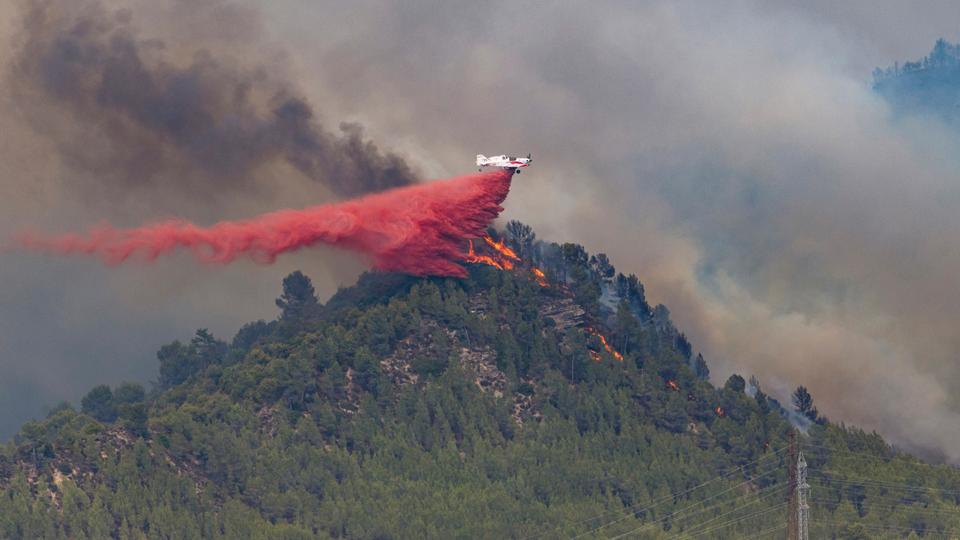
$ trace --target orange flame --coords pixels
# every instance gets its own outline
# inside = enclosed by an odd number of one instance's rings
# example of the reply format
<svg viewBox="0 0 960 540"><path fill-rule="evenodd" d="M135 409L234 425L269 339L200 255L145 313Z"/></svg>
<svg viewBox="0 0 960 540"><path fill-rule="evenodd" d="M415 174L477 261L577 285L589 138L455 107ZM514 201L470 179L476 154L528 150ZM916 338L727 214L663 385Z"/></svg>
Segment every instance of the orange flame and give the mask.
<svg viewBox="0 0 960 540"><path fill-rule="evenodd" d="M502 264L490 256L476 254L472 240L468 240L468 253L466 257L466 261L472 263L480 263L489 265L501 270L512 268L512 263L507 262L508 264Z"/></svg>
<svg viewBox="0 0 960 540"><path fill-rule="evenodd" d="M546 277L545 273L538 268L534 267L531 270L535 277L537 284L543 287L549 287Z"/></svg>
<svg viewBox="0 0 960 540"><path fill-rule="evenodd" d="M520 257L510 248L506 246L504 241L496 242L488 235L484 235L483 239L489 246L502 255L515 261L519 261Z"/></svg>
<svg viewBox="0 0 960 540"><path fill-rule="evenodd" d="M714 411L719 417L723 417L726 415L725 411L722 407L718 405L714 410Z"/></svg>
<svg viewBox="0 0 960 540"><path fill-rule="evenodd" d="M514 268L515 262L520 260L513 250L504 245L504 241L496 242L486 234L483 238L487 244L494 249L494 256L476 254L472 240L468 241L469 248L465 260L470 263L480 263L489 265L502 270L509 270Z"/></svg>
<svg viewBox="0 0 960 540"><path fill-rule="evenodd" d="M605 350L610 354L617 360L623 362L623 356L618 352L607 342L606 338L595 329L590 327L587 328L588 333L598 337Z"/></svg>
<svg viewBox="0 0 960 540"><path fill-rule="evenodd" d="M614 356L615 359L622 362L623 360L623 356L609 345L605 337L601 334L597 334L602 343L604 347L610 354Z"/></svg>
<svg viewBox="0 0 960 540"><path fill-rule="evenodd" d="M466 262L486 264L501 270L512 270L521 259L511 248L505 245L505 241L496 241L488 235L483 235L483 239L488 246L494 250L493 256L477 254L472 239L468 241L468 252L465 257ZM586 327L587 332L598 337L605 350L618 361L623 362L625 358L609 344L607 338L591 327ZM530 268L536 282L543 287L549 287L545 272L535 266ZM591 350L590 354L594 361L601 361L600 353Z"/></svg>
<svg viewBox="0 0 960 540"><path fill-rule="evenodd" d="M679 386L676 382L672 380L668 380L665 385L670 389L674 391L678 392L680 391L680 387Z"/></svg>
<svg viewBox="0 0 960 540"><path fill-rule="evenodd" d="M466 262L486 264L501 270L512 270L521 259L510 247L506 246L504 241L496 241L488 235L484 235L483 239L488 246L494 250L493 256L477 254L472 239L468 241L468 252L465 257ZM607 338L591 327L587 327L586 332L598 337L605 350L618 361L623 362L625 358L609 344ZM543 287L549 287L545 272L535 266L530 268L536 282ZM594 361L601 361L601 355L597 352L592 350L588 352Z"/></svg>
<svg viewBox="0 0 960 540"><path fill-rule="evenodd" d="M511 247L506 246L505 241L495 241L490 235L483 235L483 240L493 251L492 255L482 255L477 253L474 247L473 240L468 240L468 252L465 257L465 261L469 263L477 263L490 265L500 270L511 270L515 268L517 264L521 259ZM532 266L531 271L537 284L543 287L550 287L546 278L546 274L538 268Z"/></svg>

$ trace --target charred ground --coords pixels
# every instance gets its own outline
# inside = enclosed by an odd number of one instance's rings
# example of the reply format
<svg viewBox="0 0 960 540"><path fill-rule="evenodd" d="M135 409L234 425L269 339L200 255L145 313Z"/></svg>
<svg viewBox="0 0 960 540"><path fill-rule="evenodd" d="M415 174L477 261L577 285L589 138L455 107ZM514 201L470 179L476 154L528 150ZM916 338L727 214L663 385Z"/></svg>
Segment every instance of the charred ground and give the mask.
<svg viewBox="0 0 960 540"><path fill-rule="evenodd" d="M736 374L720 389L709 383L706 363L671 322L666 307L648 305L640 279L618 273L603 254L591 256L580 245L541 243L529 228L512 221L503 235L493 231L469 250L475 261L467 279L424 279L374 272L320 304L307 277L297 272L284 279L278 320L245 325L228 345L201 329L188 343L174 342L159 350L159 382L148 395L136 385L93 388L78 411L65 404L43 420L25 425L14 443L0 451L0 536L6 538L249 538L604 537L635 530L638 537L660 538L679 533L705 533L701 523L748 504L771 512L743 520L707 537L735 538L785 522L786 478L785 453L790 426L779 403ZM844 523L830 529L832 537L867 538L872 527L900 527L901 536L937 534L959 528L960 473L954 468L926 464L891 449L881 438L819 419L801 437L815 477L818 516ZM916 489L900 492L890 486L909 481ZM697 516L680 511L702 503Z"/></svg>

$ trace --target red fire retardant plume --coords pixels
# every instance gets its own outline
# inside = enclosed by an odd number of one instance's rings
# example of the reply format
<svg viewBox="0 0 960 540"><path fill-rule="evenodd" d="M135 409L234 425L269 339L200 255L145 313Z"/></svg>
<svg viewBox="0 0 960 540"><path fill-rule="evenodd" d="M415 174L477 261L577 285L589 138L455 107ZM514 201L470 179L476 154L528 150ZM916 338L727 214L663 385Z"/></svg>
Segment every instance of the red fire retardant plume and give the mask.
<svg viewBox="0 0 960 540"><path fill-rule="evenodd" d="M322 205L299 210L281 210L243 221L225 221L206 228L181 220L164 221L134 229L116 229L108 225L96 227L85 234L53 236L23 233L18 240L22 248L66 254L80 253L99 256L107 265L116 265L132 259L152 261L179 248L188 248L199 261L226 264L244 256L265 264L272 263L281 254L320 244L330 245L357 251L368 255L377 269L411 274L464 277L464 238L478 238L503 209L501 205L510 190L512 175L508 170L471 175L395 189L336 204Z"/></svg>

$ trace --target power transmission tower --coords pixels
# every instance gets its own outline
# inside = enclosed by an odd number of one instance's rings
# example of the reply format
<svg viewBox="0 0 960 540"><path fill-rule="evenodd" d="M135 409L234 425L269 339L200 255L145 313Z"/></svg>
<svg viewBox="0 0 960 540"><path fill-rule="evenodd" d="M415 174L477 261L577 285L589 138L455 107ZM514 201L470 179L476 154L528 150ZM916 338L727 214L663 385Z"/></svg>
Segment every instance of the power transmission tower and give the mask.
<svg viewBox="0 0 960 540"><path fill-rule="evenodd" d="M799 485L797 472L799 461L798 459L799 455L797 448L795 430L791 429L788 435L789 443L787 459L788 473L788 486L787 493L788 497L787 516L788 520L787 527L787 540L800 540L800 530L799 513L797 509L799 491L798 487Z"/></svg>
<svg viewBox="0 0 960 540"><path fill-rule="evenodd" d="M808 526L809 516L809 507L807 503L810 487L807 481L807 464L804 459L802 451L799 451L796 469L797 471L797 494L796 498L797 502L798 540L809 540Z"/></svg>

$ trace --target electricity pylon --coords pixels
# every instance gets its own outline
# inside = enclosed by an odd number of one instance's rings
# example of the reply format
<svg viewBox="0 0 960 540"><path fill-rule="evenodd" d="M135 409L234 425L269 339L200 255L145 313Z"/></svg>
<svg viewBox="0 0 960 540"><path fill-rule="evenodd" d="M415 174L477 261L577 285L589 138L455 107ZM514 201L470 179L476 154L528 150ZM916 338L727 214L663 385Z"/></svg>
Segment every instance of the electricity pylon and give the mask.
<svg viewBox="0 0 960 540"><path fill-rule="evenodd" d="M797 489L796 498L797 504L798 540L809 540L808 524L809 520L809 505L807 504L810 486L807 482L807 464L804 459L802 451L798 452L797 469Z"/></svg>

